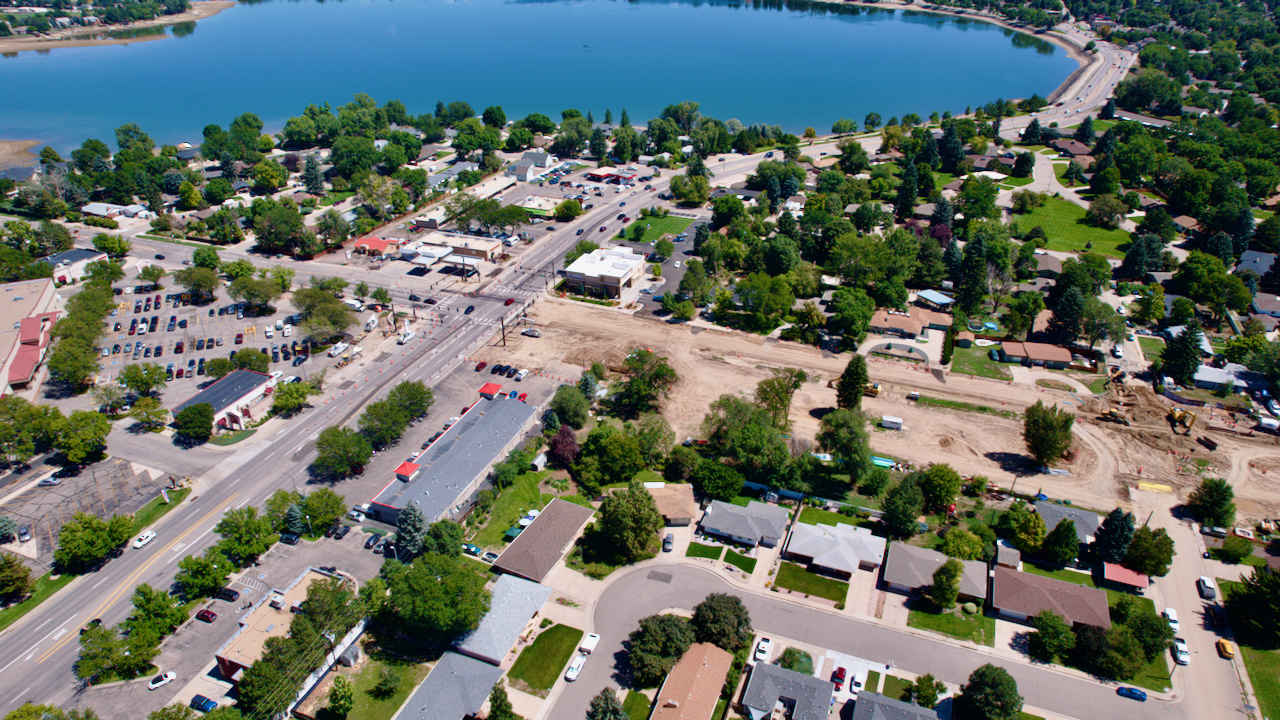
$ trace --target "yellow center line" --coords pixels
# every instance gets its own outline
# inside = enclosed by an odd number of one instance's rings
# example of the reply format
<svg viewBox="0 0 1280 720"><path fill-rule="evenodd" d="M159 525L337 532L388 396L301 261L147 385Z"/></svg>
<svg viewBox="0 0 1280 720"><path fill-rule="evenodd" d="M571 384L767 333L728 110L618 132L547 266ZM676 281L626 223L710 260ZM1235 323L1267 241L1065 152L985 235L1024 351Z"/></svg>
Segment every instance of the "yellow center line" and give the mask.
<svg viewBox="0 0 1280 720"><path fill-rule="evenodd" d="M113 592L90 614L91 618L100 616L104 610L117 600L124 592L132 589L133 583L139 576L151 568L153 564L162 558L164 553L172 548L211 517L220 512L237 497L239 493L234 493L222 503L207 513L137 569L121 582ZM65 637L60 640L38 658L36 662L43 662L52 654L58 650L73 638L79 636L68 633Z"/></svg>

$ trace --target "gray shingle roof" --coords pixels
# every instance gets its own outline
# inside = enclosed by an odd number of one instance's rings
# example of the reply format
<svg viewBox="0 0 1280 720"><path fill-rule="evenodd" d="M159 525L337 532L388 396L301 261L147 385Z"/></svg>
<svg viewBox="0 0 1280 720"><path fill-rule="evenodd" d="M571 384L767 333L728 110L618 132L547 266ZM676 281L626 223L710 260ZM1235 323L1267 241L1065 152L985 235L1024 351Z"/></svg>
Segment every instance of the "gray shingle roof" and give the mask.
<svg viewBox="0 0 1280 720"><path fill-rule="evenodd" d="M1252 250L1248 250L1241 254L1234 272L1239 273L1246 270L1253 272L1260 277L1265 276L1277 258L1276 254L1260 252Z"/></svg>
<svg viewBox="0 0 1280 720"><path fill-rule="evenodd" d="M874 535L867 529L841 523L834 526L796 523L787 544L786 552L814 559L813 563L822 567L852 574L862 563L878 567L882 564L886 545L885 539Z"/></svg>
<svg viewBox="0 0 1280 720"><path fill-rule="evenodd" d="M478 713L487 699L494 685L502 676L502 668L452 652L446 652L436 664L421 685L416 689L402 708L398 716L402 720L458 720Z"/></svg>
<svg viewBox="0 0 1280 720"><path fill-rule="evenodd" d="M502 575L491 589L492 596L489 610L481 620L477 628L462 638L456 644L460 652L497 664L501 662L525 628L529 621L543 606L551 593L551 588L511 575Z"/></svg>
<svg viewBox="0 0 1280 720"><path fill-rule="evenodd" d="M757 543L776 544L780 542L786 531L786 527L789 517L789 511L785 508L751 500L746 508L717 500L712 502L702 518L701 524L704 531L752 540Z"/></svg>
<svg viewBox="0 0 1280 720"><path fill-rule="evenodd" d="M858 694L853 714L852 720L934 720L938 717L936 711L899 700L893 699L874 692L863 691Z"/></svg>
<svg viewBox="0 0 1280 720"><path fill-rule="evenodd" d="M1100 518L1095 512L1045 501L1035 502L1035 509L1043 518L1047 532L1051 532L1063 519L1071 519L1074 523L1077 537L1081 543L1089 543L1091 537L1095 535L1101 522Z"/></svg>
<svg viewBox="0 0 1280 720"><path fill-rule="evenodd" d="M884 564L882 578L886 583L898 585L914 590L931 585L934 572L946 562L948 556L936 551L912 546L905 543L896 542L891 544ZM964 570L961 576L959 590L962 595L984 599L987 595L986 566L983 562L960 560Z"/></svg>
<svg viewBox="0 0 1280 720"><path fill-rule="evenodd" d="M742 702L752 717L769 717L778 700L784 699L795 706L790 720L827 720L834 688L831 682L769 664L757 663L753 668Z"/></svg>
<svg viewBox="0 0 1280 720"><path fill-rule="evenodd" d="M270 381L269 375L246 369L236 369L171 410L176 415L188 407L206 402L211 405L215 413L224 410L262 385Z"/></svg>

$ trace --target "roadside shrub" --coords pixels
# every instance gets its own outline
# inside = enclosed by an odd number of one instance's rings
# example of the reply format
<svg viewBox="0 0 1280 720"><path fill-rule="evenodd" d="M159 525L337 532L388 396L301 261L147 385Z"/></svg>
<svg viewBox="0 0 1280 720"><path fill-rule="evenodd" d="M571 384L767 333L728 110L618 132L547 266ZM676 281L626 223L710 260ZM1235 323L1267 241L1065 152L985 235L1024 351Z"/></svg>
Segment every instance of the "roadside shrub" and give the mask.
<svg viewBox="0 0 1280 720"><path fill-rule="evenodd" d="M82 222L87 225L108 229L118 229L119 227L118 223L114 220L109 218L89 217L85 217Z"/></svg>

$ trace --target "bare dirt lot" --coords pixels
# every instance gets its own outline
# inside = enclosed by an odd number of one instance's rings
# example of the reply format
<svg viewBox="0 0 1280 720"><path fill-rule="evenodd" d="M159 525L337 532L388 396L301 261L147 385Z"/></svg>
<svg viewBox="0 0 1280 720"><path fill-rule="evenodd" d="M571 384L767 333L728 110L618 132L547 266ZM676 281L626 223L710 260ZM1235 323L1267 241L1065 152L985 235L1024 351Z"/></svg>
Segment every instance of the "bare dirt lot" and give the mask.
<svg viewBox="0 0 1280 720"><path fill-rule="evenodd" d="M1280 471L1280 444L1274 436L1235 434L1223 418L1210 418L1205 410L1190 435L1174 434L1165 418L1169 404L1144 387L1134 389L1119 402L1086 400L1082 408L1070 393L950 373L941 379L915 365L873 358L869 362L871 378L884 386L880 397L864 399L864 409L873 420L885 413L904 418L905 430L872 432L872 451L920 465L947 462L965 475L984 475L1006 488L1018 480L1020 489L1037 490L1095 508L1110 508L1127 499L1128 487L1140 482L1167 484L1183 495L1204 476L1224 476L1234 484L1241 513L1257 518L1280 515L1273 479ZM710 402L725 393L751 394L772 367L804 368L810 379L794 396L791 415L796 439L813 441L824 410L835 406L835 393L826 383L841 373L848 358L797 344L736 332L725 332L643 319L567 300L549 299L530 308L530 320L544 332L540 339L511 335L504 355L521 365L572 380L595 361L614 371L621 370L626 355L636 348L647 348L667 357L680 378L662 410L679 438L695 434ZM1021 419L917 405L905 397L915 389L930 397L987 406L1019 413L1040 399L1078 414L1076 456L1060 465L1069 475L1037 475L1025 453ZM1107 407L1122 407L1134 424L1127 428L1096 419ZM1219 444L1213 452L1195 442L1203 435Z"/></svg>

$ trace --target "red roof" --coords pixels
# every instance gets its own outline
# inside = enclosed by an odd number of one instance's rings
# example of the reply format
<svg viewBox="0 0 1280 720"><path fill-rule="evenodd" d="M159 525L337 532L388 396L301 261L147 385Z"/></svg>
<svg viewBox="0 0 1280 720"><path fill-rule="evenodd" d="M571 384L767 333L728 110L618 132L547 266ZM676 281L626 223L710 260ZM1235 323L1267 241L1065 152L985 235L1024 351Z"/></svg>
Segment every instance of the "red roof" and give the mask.
<svg viewBox="0 0 1280 720"><path fill-rule="evenodd" d="M410 477L420 470L420 465L408 461L406 461L396 468L395 474Z"/></svg>
<svg viewBox="0 0 1280 720"><path fill-rule="evenodd" d="M21 384L30 381L41 357L41 348L37 345L23 344L18 347L14 360L11 365L8 380L9 384Z"/></svg>
<svg viewBox="0 0 1280 720"><path fill-rule="evenodd" d="M479 392L481 395L492 396L496 396L502 389L502 385L494 383L487 383L480 388Z"/></svg>
<svg viewBox="0 0 1280 720"><path fill-rule="evenodd" d="M1149 585L1149 579L1147 576L1117 564L1111 563L1104 563L1103 576L1106 581L1114 582L1138 588L1147 588Z"/></svg>
<svg viewBox="0 0 1280 720"><path fill-rule="evenodd" d="M384 253L389 246L399 247L400 241L396 239L384 239L373 237L364 237L356 243L356 249L366 249L373 252Z"/></svg>

